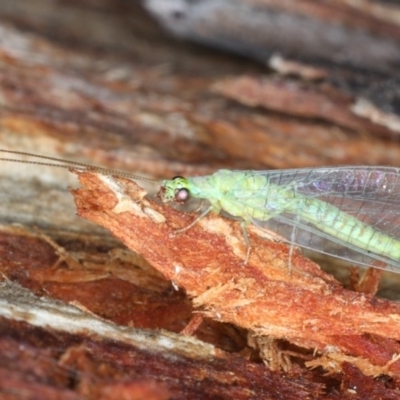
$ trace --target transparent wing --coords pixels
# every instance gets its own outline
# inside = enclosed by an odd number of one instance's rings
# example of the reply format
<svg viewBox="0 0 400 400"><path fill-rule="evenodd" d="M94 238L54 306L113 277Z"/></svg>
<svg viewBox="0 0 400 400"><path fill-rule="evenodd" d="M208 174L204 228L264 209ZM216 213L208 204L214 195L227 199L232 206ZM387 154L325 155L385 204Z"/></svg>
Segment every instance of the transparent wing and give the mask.
<svg viewBox="0 0 400 400"><path fill-rule="evenodd" d="M333 205L343 212L353 216L375 229L400 240L400 169L389 167L349 166L351 167L321 168L273 171L253 171L255 175L261 174L267 177L270 182L285 188L292 188L297 194L311 198L316 198ZM272 230L296 245L362 265L370 266L374 260L383 262L387 264L387 268L400 274L400 260L395 259L372 253L325 233L317 228L311 223L301 219L300 213L284 213L276 215L266 221L253 219L254 224L264 229ZM269 199L266 199L266 209Z"/></svg>

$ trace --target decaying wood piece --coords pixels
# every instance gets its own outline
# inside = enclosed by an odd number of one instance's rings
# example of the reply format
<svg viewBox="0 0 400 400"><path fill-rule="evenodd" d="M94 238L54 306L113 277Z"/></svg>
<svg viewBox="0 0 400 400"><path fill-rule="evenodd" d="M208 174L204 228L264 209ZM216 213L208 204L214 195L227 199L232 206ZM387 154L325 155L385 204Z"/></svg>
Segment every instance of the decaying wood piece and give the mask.
<svg viewBox="0 0 400 400"><path fill-rule="evenodd" d="M341 371L343 362L355 365L366 375L377 376L383 374L398 378L400 371L400 363L398 359L400 348L396 340L400 340L400 306L396 303L343 289L331 276L320 270L318 266L297 252L292 259L293 270L288 270L288 247L280 243L270 243L250 230L252 250L248 265L243 266L246 250L239 223L216 216L208 216L182 234L174 234L175 230L189 225L193 217L144 198L146 192L130 181L86 173L79 173L79 178L84 187L74 192L78 214L107 228L131 249L140 254L166 277L185 290L192 299L197 311L203 315L219 321L228 322L249 330L262 350L262 337L282 339L303 349L312 349L316 353L305 363L311 366L321 365L331 372Z"/></svg>
<svg viewBox="0 0 400 400"><path fill-rule="evenodd" d="M204 0L200 1L180 0L176 1L144 0L145 5L169 31L181 37L213 45L266 61L275 52L294 58L305 60L322 61L332 64L346 64L370 70L397 73L395 66L400 62L399 41L400 37L399 16L400 11L398 6L382 1L366 1L355 2L335 0L329 2L318 0L285 1L269 0Z"/></svg>
<svg viewBox="0 0 400 400"><path fill-rule="evenodd" d="M151 337L162 342L170 335L160 331L182 332L194 313L184 289L196 304L196 315L210 315L195 333L200 340L184 360L172 350L152 348L150 356L125 343L114 347L86 324L84 332L68 332L73 325L33 327L29 322L38 307L32 296L21 310L16 295L0 308L21 311L0 319L0 383L6 383L1 395L11 388L21 390L25 396L62 399L141 396L150 399L173 395L176 399L216 397L249 398L397 398L398 374L397 305L347 291L296 252L293 275L286 275L287 247L251 236L254 249L249 267L240 265L246 250L237 224L210 216L183 235L173 236L174 229L187 225L194 217L138 199L141 207L131 209L132 200L115 200L115 183L85 177L87 188L111 183L112 189L102 186L103 199L81 192L80 212L108 226L161 270L180 290L102 230L71 215L75 212L66 191L70 176L56 170L2 163L0 170L0 273L40 296L60 299L92 314L94 325L99 317L123 326L148 329ZM396 4L385 2L236 0L162 1L163 5L224 6L244 12L228 14L231 26L254 14L249 7L273 10L276 15L292 15L291 22L313 21L322 28L335 26L350 45L345 54L356 55L353 65L319 62L308 55L320 45L314 34L301 50L301 58L286 52L281 39L277 53L253 53L254 40L280 40L283 36L254 35L247 27L230 31L237 45L238 34L246 36L242 54L262 60L262 66L172 40L157 31L136 1L60 2L52 8L47 0L13 2L0 2L0 146L88 162L156 177L210 173L218 168L259 169L349 164L399 164L400 148L396 140L398 123L397 98L397 62L398 34ZM221 34L212 30L213 17L218 17L218 29L228 27L217 14L202 21L210 27L201 31L212 39ZM365 55L365 45L354 51L353 34L380 51ZM196 354L204 349L204 341L214 345L210 359L203 363ZM41 302L43 307L62 313L66 304ZM336 59L344 55L325 48L325 54ZM174 344L187 341L180 335L174 335ZM245 334L249 329L248 341L255 351L246 346ZM239 354L230 356L216 348ZM324 377L319 366L332 375ZM197 325L194 317L188 331ZM260 364L259 354L268 365ZM280 368L288 372L270 372Z"/></svg>
<svg viewBox="0 0 400 400"><path fill-rule="evenodd" d="M0 391L2 398L19 399L30 398L72 400L77 399L134 399L165 400L172 397L177 399L222 397L240 399L248 399L250 390L253 398L259 398L264 393L270 393L269 398L278 400L283 395L285 399L316 398L322 391L322 386L293 378L288 379L270 371L261 365L252 365L248 372L245 360L225 353L199 340L165 331L159 332L130 328L110 323L71 305L45 297L36 297L30 291L8 281L3 281L0 286ZM230 384L236 379L240 380L241 386Z"/></svg>
<svg viewBox="0 0 400 400"><path fill-rule="evenodd" d="M287 1L265 0L205 0L198 2L183 0L167 2L160 0L145 0L145 5L167 31L179 37L236 53L261 61L283 76L282 88L285 94L290 95L290 76L299 77L303 85L296 81L292 82L304 96L300 102L308 103L307 97L322 96L325 104L330 103L326 91L327 87L338 95L333 94L333 103L341 97L344 101L340 117L350 122L349 127L362 125L374 134L397 138L400 132L399 95L400 79L398 67L400 63L400 6L391 2L366 0L357 2L339 0L327 1L315 0ZM270 97L272 90L269 86L278 84L273 79L267 87L268 108L274 110L277 103ZM298 105L289 102L282 111L289 114L298 115ZM319 107L313 107L312 112L317 117ZM335 120L339 115L329 116ZM279 92L274 90L280 99Z"/></svg>

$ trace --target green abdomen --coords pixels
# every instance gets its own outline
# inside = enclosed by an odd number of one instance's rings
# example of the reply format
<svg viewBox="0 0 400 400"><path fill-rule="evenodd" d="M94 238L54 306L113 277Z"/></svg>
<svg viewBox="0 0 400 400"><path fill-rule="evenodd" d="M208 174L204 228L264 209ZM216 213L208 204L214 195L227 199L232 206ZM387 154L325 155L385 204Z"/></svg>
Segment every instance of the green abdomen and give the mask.
<svg viewBox="0 0 400 400"><path fill-rule="evenodd" d="M400 260L400 241L384 233L377 230L354 217L325 202L315 199L311 199L303 197L301 204L297 211L303 219L309 222L322 231L338 239L364 250L390 258L394 260Z"/></svg>

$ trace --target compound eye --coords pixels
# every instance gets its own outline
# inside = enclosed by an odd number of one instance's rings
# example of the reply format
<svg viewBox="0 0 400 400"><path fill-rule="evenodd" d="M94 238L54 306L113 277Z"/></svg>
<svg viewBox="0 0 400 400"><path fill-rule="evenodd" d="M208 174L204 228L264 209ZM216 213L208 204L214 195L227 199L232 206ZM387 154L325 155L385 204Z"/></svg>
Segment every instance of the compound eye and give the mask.
<svg viewBox="0 0 400 400"><path fill-rule="evenodd" d="M190 193L188 189L184 188L179 188L175 193L175 202L182 204L186 202L190 197Z"/></svg>

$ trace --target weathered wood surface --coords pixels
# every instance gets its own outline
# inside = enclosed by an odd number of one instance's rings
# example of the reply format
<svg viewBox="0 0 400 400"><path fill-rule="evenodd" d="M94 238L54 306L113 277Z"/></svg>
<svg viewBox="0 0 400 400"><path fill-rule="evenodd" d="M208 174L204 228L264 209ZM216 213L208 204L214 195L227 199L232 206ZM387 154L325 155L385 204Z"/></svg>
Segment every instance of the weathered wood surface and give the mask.
<svg viewBox="0 0 400 400"><path fill-rule="evenodd" d="M206 29L201 30L187 0L171 2L185 8L187 14L172 13L166 0L162 15L149 14L135 1L58 2L47 0L0 2L0 147L77 160L157 178L208 173L218 168L257 169L353 164L400 164L399 123L399 10L394 2L301 1L295 2L260 0L213 1L213 6L230 13L209 14L211 0L191 2L193 7L202 7ZM149 254L163 250L167 256L165 267L177 258L195 257L202 248L206 255L189 263L196 268L224 246L223 260L233 262L244 250L236 224L215 218L215 225L230 227L231 247L199 226L187 235L150 241L150 233L159 234L194 216L167 211L167 222L157 231L152 224L144 244L138 240L129 246L147 256L147 261L130 251L107 231L78 217L68 186L77 184L70 172L46 167L0 163L0 269L3 276L48 299L43 305L30 295L20 304L10 290L25 298L16 286L5 282L1 294L1 345L0 388L10 399L29 393L44 398L115 398L116 394L140 398L263 398L397 398L398 381L397 305L346 290L298 253L298 264L307 269L308 288L292 282L281 265L288 249L281 244L263 244L262 251L274 260L265 274L266 289L276 285L282 294L308 293L303 306L295 302L292 331L289 310L283 315L285 334L279 334L279 317L259 327L259 320L226 310L220 311L185 280L176 291L166 270L155 271L160 265ZM337 29L342 41L336 54L314 40L322 32L317 30L301 48L289 40L294 35L255 36L252 24L255 6L263 19L274 13L293 21L310 21L306 26ZM57 315L72 318L54 299L80 306L79 317L89 326L101 318L116 324L115 331L94 332L91 327L74 329L65 322L56 326L37 316L51 310L50 321ZM344 301L346 316L337 326L332 315L305 323L303 336L295 334L308 308L315 313L334 308L329 291L337 303ZM179 334L193 317L192 297L198 310L209 316L194 335L203 342L184 338ZM138 345L143 329L161 343L173 343L170 349L149 347L151 354ZM232 296L240 278L238 296L246 296L246 269L239 272L232 268ZM167 15L177 17L176 29L189 20L178 40L168 36ZM111 192L102 200L97 193L86 200L87 214L95 211L93 200L114 201ZM243 58L228 54L230 41L239 44ZM310 366L324 365L332 374L329 378ZM277 294L266 300L283 313ZM376 277L363 284L372 291ZM147 1L146 6L160 6L159 0ZM84 185L98 185L93 175ZM318 283L328 289L318 297ZM128 325L131 341L122 334ZM389 284L396 288L396 277L390 277ZM34 359L39 371L25 361ZM220 254L221 270L228 275ZM250 285L248 295L254 295L255 286ZM86 206L78 200L81 215ZM181 353L189 340L190 351ZM206 48L210 44L225 53ZM192 40L203 42L200 48Z"/></svg>

